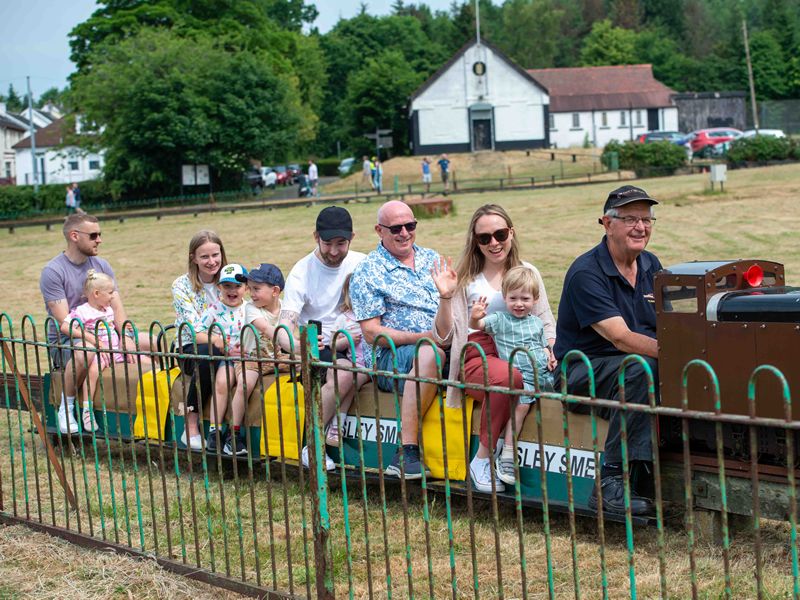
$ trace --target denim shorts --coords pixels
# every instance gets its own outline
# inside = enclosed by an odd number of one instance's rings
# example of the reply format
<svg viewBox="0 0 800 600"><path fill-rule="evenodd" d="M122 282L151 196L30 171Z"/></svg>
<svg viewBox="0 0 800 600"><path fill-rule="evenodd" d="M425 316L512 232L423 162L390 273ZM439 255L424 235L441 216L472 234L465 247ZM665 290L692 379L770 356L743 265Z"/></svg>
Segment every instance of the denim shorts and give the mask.
<svg viewBox="0 0 800 600"><path fill-rule="evenodd" d="M414 364L416 345L404 345L396 347L396 354L398 369L398 373L414 375L415 366ZM389 351L380 352L376 365L378 370L393 371L393 366L392 353ZM376 376L376 384L380 390L388 392L393 392L395 378L382 375ZM447 351L445 356L442 360L443 378L447 378L448 374L449 360L449 351ZM400 395L403 393L406 380L402 379L397 379L397 384Z"/></svg>

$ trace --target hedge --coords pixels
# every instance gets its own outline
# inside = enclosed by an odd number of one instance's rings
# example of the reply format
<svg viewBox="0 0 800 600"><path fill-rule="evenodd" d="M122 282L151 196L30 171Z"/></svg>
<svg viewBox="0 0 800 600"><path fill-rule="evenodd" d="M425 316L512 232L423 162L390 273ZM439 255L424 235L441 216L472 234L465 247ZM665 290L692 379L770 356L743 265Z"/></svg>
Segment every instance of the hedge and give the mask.
<svg viewBox="0 0 800 600"><path fill-rule="evenodd" d="M50 213L58 213L65 210L66 184L50 184L39 186L38 196L34 191L34 186L0 186L0 218L5 219L27 217ZM111 195L106 184L100 180L84 181L79 184L81 195L81 207L88 210L92 206L100 205L110 201Z"/></svg>
<svg viewBox="0 0 800 600"><path fill-rule="evenodd" d="M800 145L788 138L778 138L773 136L760 135L752 137L736 139L731 145L727 153L727 160L734 163L743 162L761 162L775 160L800 159Z"/></svg>
<svg viewBox="0 0 800 600"><path fill-rule="evenodd" d="M610 167L610 153L615 151L618 155L620 169L635 171L637 177L664 176L672 175L678 169L685 166L687 158L685 148L668 141L645 143L630 141L621 143L613 139L604 149L601 160L606 167Z"/></svg>

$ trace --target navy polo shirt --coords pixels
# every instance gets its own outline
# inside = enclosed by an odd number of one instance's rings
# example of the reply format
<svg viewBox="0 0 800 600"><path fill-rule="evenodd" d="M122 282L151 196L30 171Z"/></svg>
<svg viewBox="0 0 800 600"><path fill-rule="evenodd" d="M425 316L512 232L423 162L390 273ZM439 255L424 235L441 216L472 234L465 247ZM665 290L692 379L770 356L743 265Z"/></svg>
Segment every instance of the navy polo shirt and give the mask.
<svg viewBox="0 0 800 600"><path fill-rule="evenodd" d="M621 316L631 331L656 339L656 317L654 299L654 274L663 268L655 254L644 251L637 257L637 279L635 288L620 274L612 259L604 236L601 242L591 250L576 259L566 274L558 311L556 342L554 349L555 356L559 361L571 349L581 350L590 358L623 354L614 345L596 332L590 325L612 317Z"/></svg>

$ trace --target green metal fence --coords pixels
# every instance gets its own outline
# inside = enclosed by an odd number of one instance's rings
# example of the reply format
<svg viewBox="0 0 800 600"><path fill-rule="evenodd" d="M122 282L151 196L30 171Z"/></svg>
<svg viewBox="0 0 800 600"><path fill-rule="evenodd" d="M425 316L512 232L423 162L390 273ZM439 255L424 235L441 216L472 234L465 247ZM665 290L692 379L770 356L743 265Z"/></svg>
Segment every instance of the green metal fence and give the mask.
<svg viewBox="0 0 800 600"><path fill-rule="evenodd" d="M92 392L92 410L102 430L62 435L57 424L58 399L70 370L55 371L41 331L28 316L16 328L4 314L0 319L4 404L0 424L0 521L27 525L83 544L155 559L168 569L250 595L275 597L630 598L799 597L795 437L800 422L792 420L790 391L783 375L770 366L760 366L750 379L751 415L725 414L715 373L702 361L691 361L683 371L684 391L690 379L704 378L715 397L714 411L695 411L685 394L683 408L658 406L651 374L649 406L574 396L563 388L554 393L535 393L537 399L515 443L518 460L515 485L504 492L480 493L469 484L468 463L477 446L477 406L466 401L460 409L448 408L440 390L420 427L422 457L434 472L413 482L383 474L401 439L400 393L381 393L370 382L361 390L344 421L338 446L327 446L321 417L321 378L324 368L375 375L378 371L320 363L306 329L290 358L256 357L274 371L260 378L245 416L247 455L228 456L182 445L187 377L174 367L187 356L169 346L173 335L155 322L147 332L152 350L143 350L125 337L123 351L132 363L111 362ZM604 406L650 415L653 446L662 446L654 461L656 511L651 517L593 512L587 506L601 459L605 424L595 413ZM765 376L781 383L786 419L757 418L756 399ZM241 357L209 357L213 371L233 378ZM726 441L733 433L744 433L748 459L731 457ZM456 373L447 384L522 395L524 391L460 384ZM444 381L386 372L409 385ZM694 437L701 424L714 433L704 450ZM98 351L76 341L73 353L97 360ZM300 465L301 447L309 445L310 469ZM618 375L624 384L624 371L641 360L630 356ZM560 367L587 357L572 352ZM623 453L627 475L627 440L623 418ZM626 503L630 507L631 479L625 475ZM567 410L577 405L587 406L588 415ZM210 410L201 404L201 422L207 421ZM327 472L324 451L336 462ZM679 434L666 442L666 429ZM335 377L337 409L341 400Z"/></svg>

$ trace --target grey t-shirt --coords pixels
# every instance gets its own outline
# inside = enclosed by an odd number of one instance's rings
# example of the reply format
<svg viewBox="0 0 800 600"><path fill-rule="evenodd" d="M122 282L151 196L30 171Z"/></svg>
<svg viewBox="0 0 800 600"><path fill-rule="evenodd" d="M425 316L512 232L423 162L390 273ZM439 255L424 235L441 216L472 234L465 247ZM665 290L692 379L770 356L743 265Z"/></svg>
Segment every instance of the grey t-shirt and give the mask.
<svg viewBox="0 0 800 600"><path fill-rule="evenodd" d="M98 257L89 257L82 264L75 264L62 252L54 258L43 268L40 278L40 287L48 317L53 315L47 306L47 302L66 299L70 311L87 300L82 292L87 273L91 269L104 273L114 278L114 271L106 260ZM51 328L48 332L48 340L53 341L58 339L58 331Z"/></svg>

